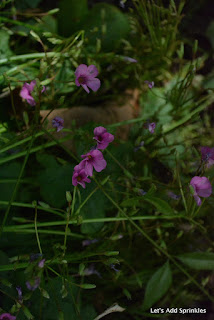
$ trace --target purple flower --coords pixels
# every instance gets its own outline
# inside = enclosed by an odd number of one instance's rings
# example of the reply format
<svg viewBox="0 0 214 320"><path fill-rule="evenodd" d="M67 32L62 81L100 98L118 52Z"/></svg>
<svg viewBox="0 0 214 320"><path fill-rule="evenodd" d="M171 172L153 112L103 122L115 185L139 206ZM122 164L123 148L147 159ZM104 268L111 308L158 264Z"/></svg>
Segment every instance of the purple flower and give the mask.
<svg viewBox="0 0 214 320"><path fill-rule="evenodd" d="M34 254L34 253L30 255L30 262L32 262L36 260L41 257L43 256L41 255L43 254L39 253Z"/></svg>
<svg viewBox="0 0 214 320"><path fill-rule="evenodd" d="M16 287L16 288L18 295L18 300L21 304L23 302L22 291L21 287L19 286Z"/></svg>
<svg viewBox="0 0 214 320"><path fill-rule="evenodd" d="M41 278L38 277L34 278L34 280L27 281L26 284L27 288L31 291L33 291L37 289L40 283L40 279Z"/></svg>
<svg viewBox="0 0 214 320"><path fill-rule="evenodd" d="M79 165L80 165L80 167L85 169L85 171L88 176L92 176L93 174L93 167L97 172L101 172L102 170L106 168L107 163L103 156L102 152L96 149L97 150L93 150L84 155L81 155L82 158L84 158Z"/></svg>
<svg viewBox="0 0 214 320"><path fill-rule="evenodd" d="M151 122L147 122L146 124L145 122L145 128L149 130L150 133L153 134L156 127L156 123L155 122L149 123Z"/></svg>
<svg viewBox="0 0 214 320"><path fill-rule="evenodd" d="M76 186L79 184L84 188L85 188L85 182L89 183L92 181L87 177L88 175L86 173L84 167L83 169L81 162L80 164L74 167L74 171L72 179L72 183L75 187Z"/></svg>
<svg viewBox="0 0 214 320"><path fill-rule="evenodd" d="M95 243L99 241L98 239L91 239L93 240L88 239L87 240L83 240L82 242L82 246L88 246Z"/></svg>
<svg viewBox="0 0 214 320"><path fill-rule="evenodd" d="M83 272L84 276L89 276L95 274L99 277L101 278L101 277L100 273L96 270L94 264L90 265L87 269L86 267Z"/></svg>
<svg viewBox="0 0 214 320"><path fill-rule="evenodd" d="M125 56L123 57L125 61L132 63L136 63L139 62L135 59L130 57Z"/></svg>
<svg viewBox="0 0 214 320"><path fill-rule="evenodd" d="M46 91L46 88L43 84L41 92L42 93Z"/></svg>
<svg viewBox="0 0 214 320"><path fill-rule="evenodd" d="M39 261L38 266L39 268L43 268L45 263L45 260L47 259L43 259Z"/></svg>
<svg viewBox="0 0 214 320"><path fill-rule="evenodd" d="M205 197L205 198L209 197L212 193L212 187L210 181L207 179L209 178L196 176L192 178L190 182L190 186L192 187L192 193L197 204L199 206L201 205L201 201L200 197Z"/></svg>
<svg viewBox="0 0 214 320"><path fill-rule="evenodd" d="M205 147L201 147L202 161L204 161L206 163L206 167L209 168L214 164L214 148Z"/></svg>
<svg viewBox="0 0 214 320"><path fill-rule="evenodd" d="M16 320L16 317L11 315L12 314L7 313L3 313L2 315L1 313L0 320Z"/></svg>
<svg viewBox="0 0 214 320"><path fill-rule="evenodd" d="M114 135L111 134L106 131L108 130L101 126L94 128L94 135L96 135L92 138L97 141L97 149L102 149L102 150L106 148L109 144L110 143L114 140Z"/></svg>
<svg viewBox="0 0 214 320"><path fill-rule="evenodd" d="M145 85L146 83L151 90L154 86L154 82L153 81L149 81L148 80L144 81Z"/></svg>
<svg viewBox="0 0 214 320"><path fill-rule="evenodd" d="M36 81L34 80L29 83L31 84L26 83L25 82L22 88L20 94L20 96L28 102L31 106L35 106L36 104L35 100L34 99L31 94L34 89L35 85L36 85Z"/></svg>
<svg viewBox="0 0 214 320"><path fill-rule="evenodd" d="M52 120L52 126L55 128L57 128L57 132L58 132L63 129L64 121L65 120L57 116Z"/></svg>
<svg viewBox="0 0 214 320"><path fill-rule="evenodd" d="M168 191L167 194L170 198L175 200L179 200L181 196L179 195L174 194L172 191Z"/></svg>
<svg viewBox="0 0 214 320"><path fill-rule="evenodd" d="M90 92L88 88L88 87L92 89L92 90L96 92L100 87L101 84L99 79L95 77L98 75L98 69L93 65L88 66L84 64L82 64L78 66L75 72L76 80L75 78L75 83L78 87L79 86L81 85L88 94Z"/></svg>
<svg viewBox="0 0 214 320"><path fill-rule="evenodd" d="M141 193L139 194L143 196L147 194L147 192L146 192L142 189L138 189L138 192Z"/></svg>

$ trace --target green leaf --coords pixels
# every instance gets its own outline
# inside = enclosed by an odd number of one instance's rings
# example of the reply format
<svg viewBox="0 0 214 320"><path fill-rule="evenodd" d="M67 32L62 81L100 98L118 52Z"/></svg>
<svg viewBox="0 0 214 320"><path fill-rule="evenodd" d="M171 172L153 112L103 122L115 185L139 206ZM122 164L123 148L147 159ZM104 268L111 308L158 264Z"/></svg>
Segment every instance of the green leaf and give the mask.
<svg viewBox="0 0 214 320"><path fill-rule="evenodd" d="M79 286L83 289L92 289L96 288L96 285L92 284L82 284Z"/></svg>
<svg viewBox="0 0 214 320"><path fill-rule="evenodd" d="M208 252L195 252L191 253L187 253L177 256L178 259L183 263L193 269L200 270L214 270L214 253Z"/></svg>
<svg viewBox="0 0 214 320"><path fill-rule="evenodd" d="M75 32L83 29L82 24L84 19L88 12L87 1L88 0L61 0L59 3L60 10L58 16L58 20L59 30L60 34L66 37L70 36Z"/></svg>
<svg viewBox="0 0 214 320"><path fill-rule="evenodd" d="M155 272L149 281L146 287L145 296L144 295L143 309L146 310L150 308L153 304L160 300L168 290L171 285L172 281L172 275L170 267L168 260L164 265Z"/></svg>
<svg viewBox="0 0 214 320"><path fill-rule="evenodd" d="M83 24L83 27L86 32L86 36L89 40L89 46L95 46L98 38L100 39L102 48L105 51L110 51L115 49L119 44L121 39L126 37L130 29L129 25L129 21L126 15L119 10L119 9L112 5L105 3L100 3L94 5L87 16L85 20L85 24Z"/></svg>
<svg viewBox="0 0 214 320"><path fill-rule="evenodd" d="M43 198L43 200L49 204L54 207L61 208L66 204L66 193L69 189L73 188L72 183L73 166L69 165L59 166L61 165L56 164L56 165L48 168L43 171L38 178L40 185L40 191L41 195Z"/></svg>
<svg viewBox="0 0 214 320"><path fill-rule="evenodd" d="M146 194L146 195L142 198L146 201L150 203L155 206L157 210L161 213L166 214L172 214L174 211L169 204L165 201L157 197L151 196L150 196Z"/></svg>
<svg viewBox="0 0 214 320"><path fill-rule="evenodd" d="M10 36L8 32L4 30L0 30L0 37L1 41L0 52L0 59L8 57L11 55L12 55L12 51L10 49L9 44L9 40Z"/></svg>
<svg viewBox="0 0 214 320"><path fill-rule="evenodd" d="M129 207L138 206L140 202L142 199L142 197L135 197L133 198L127 199L122 202L121 205L121 206L125 207Z"/></svg>

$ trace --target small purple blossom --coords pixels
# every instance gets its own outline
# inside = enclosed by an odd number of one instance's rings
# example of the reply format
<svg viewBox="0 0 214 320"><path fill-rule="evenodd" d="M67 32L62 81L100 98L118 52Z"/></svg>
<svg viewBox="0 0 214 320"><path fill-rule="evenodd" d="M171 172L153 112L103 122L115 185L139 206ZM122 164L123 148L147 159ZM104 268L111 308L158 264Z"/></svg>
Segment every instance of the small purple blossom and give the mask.
<svg viewBox="0 0 214 320"><path fill-rule="evenodd" d="M201 147L201 150L202 160L205 164L206 162L206 167L209 168L214 164L214 148L205 147Z"/></svg>
<svg viewBox="0 0 214 320"><path fill-rule="evenodd" d="M39 261L38 266L39 268L43 268L45 264L45 260L47 259L43 259Z"/></svg>
<svg viewBox="0 0 214 320"><path fill-rule="evenodd" d="M93 150L84 155L81 155L82 158L84 158L79 165L81 165L79 166L85 169L85 171L86 175L91 176L93 175L93 168L98 172L100 172L107 167L107 163L103 156L102 152L96 149L97 150Z"/></svg>
<svg viewBox="0 0 214 320"><path fill-rule="evenodd" d="M138 189L139 194L143 196L147 194L147 192L146 192L142 189Z"/></svg>
<svg viewBox="0 0 214 320"><path fill-rule="evenodd" d="M41 92L42 93L46 91L46 88L43 84Z"/></svg>
<svg viewBox="0 0 214 320"><path fill-rule="evenodd" d="M35 291L39 286L40 282L40 279L41 278L37 277L34 279L26 282L26 284L27 288L31 291Z"/></svg>
<svg viewBox="0 0 214 320"><path fill-rule="evenodd" d="M82 246L88 246L95 243L99 241L98 239L91 239L93 240L88 239L87 240L83 240L82 242Z"/></svg>
<svg viewBox="0 0 214 320"><path fill-rule="evenodd" d="M31 84L26 83L25 82L21 90L20 95L23 99L27 101L31 106L35 106L36 105L36 101L34 99L31 94L34 89L35 85L36 85L36 81L34 80L29 83Z"/></svg>
<svg viewBox="0 0 214 320"><path fill-rule="evenodd" d="M209 197L212 193L212 187L210 181L207 179L209 178L196 176L192 178L190 182L190 186L192 187L192 193L195 200L198 206L202 205L201 204L201 200L200 197L205 197L205 198Z"/></svg>
<svg viewBox="0 0 214 320"><path fill-rule="evenodd" d="M18 300L21 304L23 302L22 291L21 287L19 286L16 287L16 288L18 295Z"/></svg>
<svg viewBox="0 0 214 320"><path fill-rule="evenodd" d="M37 260L37 259L42 257L42 255L43 254L39 253L34 254L34 253L30 255L30 262L32 262L36 260Z"/></svg>
<svg viewBox="0 0 214 320"><path fill-rule="evenodd" d="M175 200L179 200L181 196L179 195L177 195L171 191L168 191L167 194L170 198Z"/></svg>
<svg viewBox="0 0 214 320"><path fill-rule="evenodd" d="M100 273L96 270L94 264L90 265L87 269L86 267L83 272L84 276L88 276L96 274L100 279L101 277Z"/></svg>
<svg viewBox="0 0 214 320"><path fill-rule="evenodd" d="M4 313L0 315L0 320L16 320L16 317L8 313Z"/></svg>
<svg viewBox="0 0 214 320"><path fill-rule="evenodd" d="M154 81L151 81L145 80L144 83L147 84L150 89L152 89L154 86Z"/></svg>
<svg viewBox="0 0 214 320"><path fill-rule="evenodd" d="M97 141L97 149L99 149L104 150L109 144L110 143L114 140L114 135L111 134L106 131L108 130L101 126L94 128L94 135L93 139Z"/></svg>
<svg viewBox="0 0 214 320"><path fill-rule="evenodd" d="M155 122L151 122L151 123L148 121L147 121L144 126L147 130L148 129L151 134L153 134L156 127L156 123Z"/></svg>
<svg viewBox="0 0 214 320"><path fill-rule="evenodd" d="M82 64L78 66L75 72L76 79L75 80L75 84L78 86L82 86L84 90L88 93L90 92L88 88L88 87L94 91L95 93L100 87L101 83L99 79L95 77L98 75L98 69L93 65L88 66L84 64Z"/></svg>
<svg viewBox="0 0 214 320"><path fill-rule="evenodd" d="M127 56L123 56L123 59L128 62L132 63L136 63L139 62L135 59Z"/></svg>
<svg viewBox="0 0 214 320"><path fill-rule="evenodd" d="M54 128L58 128L57 129L56 131L58 132L63 129L64 125L64 119L63 119L60 117L56 116L52 121L52 125Z"/></svg>
<svg viewBox="0 0 214 320"><path fill-rule="evenodd" d="M87 177L88 175L86 173L84 167L83 169L81 162L80 164L74 167L74 171L72 179L72 183L75 187L76 186L79 184L84 188L85 188L85 182L89 183L92 181Z"/></svg>

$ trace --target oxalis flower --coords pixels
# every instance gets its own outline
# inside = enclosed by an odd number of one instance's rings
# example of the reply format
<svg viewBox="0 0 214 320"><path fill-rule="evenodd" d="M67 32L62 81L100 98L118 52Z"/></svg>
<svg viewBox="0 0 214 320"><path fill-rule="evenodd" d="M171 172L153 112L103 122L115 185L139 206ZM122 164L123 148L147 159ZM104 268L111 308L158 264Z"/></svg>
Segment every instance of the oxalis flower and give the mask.
<svg viewBox="0 0 214 320"><path fill-rule="evenodd" d="M147 84L150 89L152 89L153 88L155 84L154 85L154 81L151 81L145 80L144 83Z"/></svg>
<svg viewBox="0 0 214 320"><path fill-rule="evenodd" d="M40 279L41 278L37 277L32 280L26 282L26 285L29 290L32 291L36 290L39 286L40 284Z"/></svg>
<svg viewBox="0 0 214 320"><path fill-rule="evenodd" d="M209 168L214 164L214 148L205 147L201 147L202 160L205 164L206 162L206 167Z"/></svg>
<svg viewBox="0 0 214 320"><path fill-rule="evenodd" d="M26 83L25 82L21 90L20 95L23 99L27 101L27 103L31 105L31 106L35 106L36 105L36 101L35 100L31 94L33 91L36 84L36 80L34 80L29 83L31 84ZM45 86L43 86L41 92L42 93L46 90Z"/></svg>
<svg viewBox="0 0 214 320"><path fill-rule="evenodd" d="M99 79L95 77L98 75L98 69L93 65L88 66L84 64L80 64L82 65L79 65L75 72L76 80L75 78L75 83L78 87L79 86L81 85L88 94L90 92L88 88L88 87L94 91L95 92L99 89L101 84Z"/></svg>
<svg viewBox="0 0 214 320"><path fill-rule="evenodd" d="M104 150L109 144L110 143L114 140L114 135L111 134L106 131L108 130L101 126L94 128L94 135L93 139L97 141L97 147L95 148L99 149Z"/></svg>
<svg viewBox="0 0 214 320"><path fill-rule="evenodd" d="M153 134L155 130L156 126L156 123L154 122L150 123L148 120L144 125L145 128L148 129L151 134Z"/></svg>
<svg viewBox="0 0 214 320"><path fill-rule="evenodd" d="M60 117L56 116L52 121L52 125L54 128L58 128L57 129L56 131L58 132L63 129L64 125L64 119L63 119Z"/></svg>
<svg viewBox="0 0 214 320"><path fill-rule="evenodd" d="M199 206L201 205L201 201L200 197L205 197L205 198L209 197L212 193L212 187L210 181L207 179L209 178L196 176L192 178L190 182L190 186L191 192L198 206Z"/></svg>
<svg viewBox="0 0 214 320"><path fill-rule="evenodd" d="M8 313L4 313L0 315L0 320L16 320L16 317Z"/></svg>
<svg viewBox="0 0 214 320"><path fill-rule="evenodd" d="M72 179L72 183L75 187L76 186L79 184L84 188L85 188L85 182L89 183L92 181L86 176L88 176L85 171L85 170L81 164L80 162L80 164L74 167L74 171Z"/></svg>
<svg viewBox="0 0 214 320"><path fill-rule="evenodd" d="M94 175L93 174L93 167L97 172L101 172L104 168L105 170L107 163L103 156L102 152L96 149L97 150L92 150L86 154L80 156L85 159L79 164L81 167L85 169L85 173L90 176Z"/></svg>

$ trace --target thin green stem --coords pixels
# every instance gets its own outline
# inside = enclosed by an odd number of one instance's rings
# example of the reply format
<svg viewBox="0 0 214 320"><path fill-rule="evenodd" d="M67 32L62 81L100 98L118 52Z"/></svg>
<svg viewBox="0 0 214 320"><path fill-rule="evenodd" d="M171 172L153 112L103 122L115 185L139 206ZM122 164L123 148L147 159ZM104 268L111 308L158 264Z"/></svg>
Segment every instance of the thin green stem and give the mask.
<svg viewBox="0 0 214 320"><path fill-rule="evenodd" d="M175 215L167 216L165 215L161 216L157 216L151 215L153 216L135 216L131 218L134 220L160 220L171 220L180 218L184 218L185 220L185 217L181 215ZM125 217L107 217L109 218L104 218L84 219L80 222L83 223L92 223L107 222L111 223L112 222L122 221L126 221L129 219ZM58 226L62 226L66 225L67 222L64 220L60 220L62 221L56 221L37 223L38 228L39 227L45 227ZM10 232L13 230L14 232L19 229L19 230L33 228L35 224L29 223L31 224L27 224L15 226L9 226L5 227L5 232ZM69 224L73 225L77 224L77 220L71 220L70 219Z"/></svg>
<svg viewBox="0 0 214 320"><path fill-rule="evenodd" d="M35 205L35 221L34 219L35 229L36 237L37 241L40 254L42 254L42 251L39 237L38 233L37 224L37 205Z"/></svg>
<svg viewBox="0 0 214 320"><path fill-rule="evenodd" d="M190 279L190 281L196 285L211 301L214 301L214 298L197 282L181 265L164 249L157 244L150 236L133 221L133 219L128 216L112 198L105 192L104 188L100 185L98 181L96 181L97 185L99 186L102 191L106 196L114 205L127 219L148 241L161 253L165 255L169 260L173 262L174 265Z"/></svg>
<svg viewBox="0 0 214 320"><path fill-rule="evenodd" d="M105 149L105 151L117 164L124 172L130 179L134 179L132 178L134 177L132 173L125 168L113 155L109 150Z"/></svg>
<svg viewBox="0 0 214 320"><path fill-rule="evenodd" d="M53 209L40 206L37 206L37 209L47 212L48 212L52 213L61 217L64 217L64 214L62 214ZM30 204L19 202L21 203L17 202L13 202L12 201L11 206L21 207L30 208L34 208L36 207L32 204ZM0 205L7 205L5 206L9 205L9 201L0 201ZM15 182L17 181L16 179Z"/></svg>

